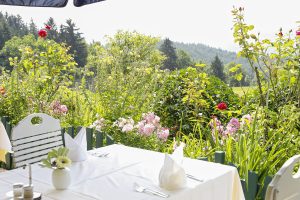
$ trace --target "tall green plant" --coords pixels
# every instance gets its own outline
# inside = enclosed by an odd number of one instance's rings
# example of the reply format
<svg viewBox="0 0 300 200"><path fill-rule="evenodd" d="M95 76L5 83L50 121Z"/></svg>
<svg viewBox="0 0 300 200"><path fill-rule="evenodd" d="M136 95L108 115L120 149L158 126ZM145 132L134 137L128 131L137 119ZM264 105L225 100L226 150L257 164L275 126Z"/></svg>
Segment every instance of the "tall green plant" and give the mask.
<svg viewBox="0 0 300 200"><path fill-rule="evenodd" d="M101 44L97 43L92 44L89 50L88 64L87 65L91 70L86 71L86 75L94 75L96 78L90 82L93 91L97 92L99 96L99 103L106 108L105 113L101 113L107 118L115 120L120 117L127 116L140 117L141 113L151 110L153 105L159 81L163 78L160 69L160 67L164 58L156 48L158 39L133 32L119 32L113 37L109 37L106 46L101 46Z"/></svg>

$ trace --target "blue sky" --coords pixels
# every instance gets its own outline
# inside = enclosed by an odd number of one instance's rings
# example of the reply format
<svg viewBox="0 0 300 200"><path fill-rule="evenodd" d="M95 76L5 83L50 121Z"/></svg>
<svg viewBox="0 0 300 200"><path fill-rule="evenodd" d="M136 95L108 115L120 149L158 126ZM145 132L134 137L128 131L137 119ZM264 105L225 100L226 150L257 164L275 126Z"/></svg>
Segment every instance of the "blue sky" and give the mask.
<svg viewBox="0 0 300 200"><path fill-rule="evenodd" d="M135 30L142 33L163 38L168 37L174 41L200 43L219 48L230 50L237 51L238 47L234 44L232 34L232 21L231 10L233 6L241 6L245 7L246 15L246 19L250 24L254 24L257 32L261 33L262 37L273 37L281 26L286 32L290 29L296 30L297 26L296 21L300 21L300 1L298 0L236 0L106 0L106 1L78 8L74 7L71 0L66 8L34 8L22 7L0 6L0 11L15 14L20 14L27 23L32 18L40 28L49 17L53 17L58 24L64 23L66 19L71 18L76 24L89 42L93 40L104 42L104 35L112 35L118 30Z"/></svg>

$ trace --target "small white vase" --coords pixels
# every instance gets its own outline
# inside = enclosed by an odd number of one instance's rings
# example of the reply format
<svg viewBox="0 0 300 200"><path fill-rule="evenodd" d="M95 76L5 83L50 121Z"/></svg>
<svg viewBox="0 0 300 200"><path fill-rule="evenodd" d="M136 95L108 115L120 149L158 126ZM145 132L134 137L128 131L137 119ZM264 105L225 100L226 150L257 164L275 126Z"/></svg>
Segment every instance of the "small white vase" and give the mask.
<svg viewBox="0 0 300 200"><path fill-rule="evenodd" d="M59 190L63 190L68 188L71 182L70 170L67 168L63 168L65 169L54 169L52 173L52 183L55 188L55 189Z"/></svg>

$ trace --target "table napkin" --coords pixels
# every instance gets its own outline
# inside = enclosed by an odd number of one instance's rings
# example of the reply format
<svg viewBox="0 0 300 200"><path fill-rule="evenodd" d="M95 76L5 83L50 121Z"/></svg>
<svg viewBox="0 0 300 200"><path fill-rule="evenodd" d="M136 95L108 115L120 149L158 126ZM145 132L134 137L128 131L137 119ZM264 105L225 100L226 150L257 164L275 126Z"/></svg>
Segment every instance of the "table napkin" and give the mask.
<svg viewBox="0 0 300 200"><path fill-rule="evenodd" d="M65 135L65 145L69 150L68 156L73 162L77 162L86 160L88 155L87 152L86 130L86 129L87 128L81 128L81 129L74 139L68 134L67 133L63 134Z"/></svg>
<svg viewBox="0 0 300 200"><path fill-rule="evenodd" d="M186 185L186 176L185 171L181 165L182 164L183 156L183 145L182 145L175 149L175 150L171 156L167 154L165 154L164 164L163 165L160 171L159 175L159 179L160 187L161 187L168 190L174 190L182 188Z"/></svg>
<svg viewBox="0 0 300 200"><path fill-rule="evenodd" d="M5 161L5 154L10 151L12 150L12 146L6 131L4 126L0 120L0 161L6 162Z"/></svg>

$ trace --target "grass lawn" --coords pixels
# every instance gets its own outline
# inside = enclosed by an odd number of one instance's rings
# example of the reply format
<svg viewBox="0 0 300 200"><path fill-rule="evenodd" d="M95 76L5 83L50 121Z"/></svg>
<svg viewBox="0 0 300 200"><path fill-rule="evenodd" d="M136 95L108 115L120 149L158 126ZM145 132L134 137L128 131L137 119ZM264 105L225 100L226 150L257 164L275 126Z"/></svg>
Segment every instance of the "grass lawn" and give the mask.
<svg viewBox="0 0 300 200"><path fill-rule="evenodd" d="M235 93L239 96L243 96L243 95L248 93L254 90L256 88L253 86L248 86L246 87L232 87L234 93Z"/></svg>

